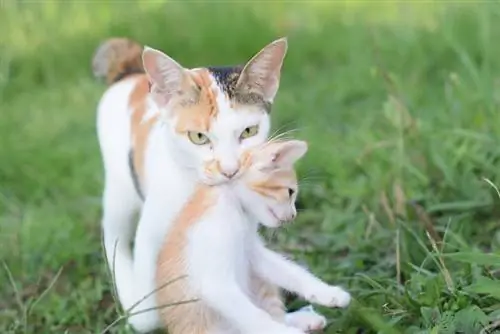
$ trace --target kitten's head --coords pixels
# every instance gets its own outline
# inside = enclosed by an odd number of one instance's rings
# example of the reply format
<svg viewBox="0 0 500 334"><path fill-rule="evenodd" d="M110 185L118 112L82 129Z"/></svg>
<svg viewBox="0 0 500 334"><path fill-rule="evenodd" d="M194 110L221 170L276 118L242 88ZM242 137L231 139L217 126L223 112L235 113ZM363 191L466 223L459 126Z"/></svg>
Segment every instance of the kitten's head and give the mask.
<svg viewBox="0 0 500 334"><path fill-rule="evenodd" d="M169 129L169 135L178 154L176 159L183 167L196 170L202 182L211 185L222 183L238 176L241 172L240 160L242 152L246 149L264 143L269 135L270 125L269 113L279 86L281 68L287 48L287 42L285 38L274 41L265 47L243 66L231 68L205 68L187 69L160 51L145 46L143 54L144 67L152 85L151 96L161 109Z"/></svg>
<svg viewBox="0 0 500 334"><path fill-rule="evenodd" d="M249 150L242 163L244 172L238 182L238 193L243 203L245 210L263 225L269 227L278 227L285 223L293 220L296 215L295 203L298 192L298 184L294 165L307 151L308 147L306 142L297 140L265 143L262 147Z"/></svg>

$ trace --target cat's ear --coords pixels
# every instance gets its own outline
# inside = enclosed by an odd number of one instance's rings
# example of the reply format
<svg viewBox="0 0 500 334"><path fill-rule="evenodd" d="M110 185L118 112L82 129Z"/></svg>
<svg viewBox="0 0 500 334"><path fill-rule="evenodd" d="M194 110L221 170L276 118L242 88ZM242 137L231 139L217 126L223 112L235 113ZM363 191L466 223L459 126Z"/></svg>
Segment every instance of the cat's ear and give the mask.
<svg viewBox="0 0 500 334"><path fill-rule="evenodd" d="M151 89L151 93L156 102L161 106L165 106L170 100L172 96L181 90L188 79L188 76L185 69L173 59L162 52L158 50L145 46L142 55L144 69L152 85Z"/></svg>
<svg viewBox="0 0 500 334"><path fill-rule="evenodd" d="M307 142L299 140L291 140L271 144L271 164L275 167L292 167L298 160L304 156L308 149Z"/></svg>
<svg viewBox="0 0 500 334"><path fill-rule="evenodd" d="M242 71L237 83L237 88L243 91L248 92L256 93L262 96L266 102L272 103L279 87L282 64L287 51L287 38L281 38L270 43L257 53L251 60L247 62Z"/></svg>

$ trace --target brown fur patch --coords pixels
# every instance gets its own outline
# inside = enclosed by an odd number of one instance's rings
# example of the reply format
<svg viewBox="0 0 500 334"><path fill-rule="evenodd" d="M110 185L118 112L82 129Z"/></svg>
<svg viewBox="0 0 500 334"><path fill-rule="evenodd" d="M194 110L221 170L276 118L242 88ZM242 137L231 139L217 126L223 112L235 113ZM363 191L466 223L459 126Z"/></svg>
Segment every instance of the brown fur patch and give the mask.
<svg viewBox="0 0 500 334"><path fill-rule="evenodd" d="M173 280L177 280L157 291L157 301L160 306L192 300L196 298L187 283L187 278L180 278L187 274L185 259L185 252L187 232L215 202L216 198L210 187L199 185L191 198L183 208L181 212L174 222L165 239L158 257L156 277L157 289ZM205 334L213 325L213 321L217 319L216 315L206 308L203 303L196 301L161 309L160 311L162 323L167 327L170 334Z"/></svg>
<svg viewBox="0 0 500 334"><path fill-rule="evenodd" d="M144 174L145 154L147 147L147 141L149 137L150 131L155 122L158 120L158 116L156 115L144 121L144 117L147 112L147 98L149 94L149 81L146 75L139 75L135 86L129 98L129 106L132 111L131 121L132 149L134 153L133 160L134 168L138 176L139 184L143 184L145 175Z"/></svg>
<svg viewBox="0 0 500 334"><path fill-rule="evenodd" d="M144 72L142 61L142 53L143 47L136 42L127 38L112 38L105 41L99 46L94 55L92 62L93 72L96 77L105 77L108 85L118 81L131 74Z"/></svg>
<svg viewBox="0 0 500 334"><path fill-rule="evenodd" d="M263 179L258 180L248 183L249 188L263 196L274 199L279 202L283 202L289 199L288 190L288 185L296 182L296 175L294 170L279 170L272 173Z"/></svg>
<svg viewBox="0 0 500 334"><path fill-rule="evenodd" d="M207 132L210 128L211 121L216 118L218 113L217 102L217 91L212 87L213 81L207 69L200 69L195 71L190 72L190 76L196 88L195 99L190 98L186 99L181 97L176 104L175 110L175 114L178 118L176 126L176 131L179 133L185 133L188 131Z"/></svg>
<svg viewBox="0 0 500 334"><path fill-rule="evenodd" d="M271 315L273 319L279 322L283 323L286 313L280 289L276 286L270 283L263 279L255 273L251 273L251 290L254 297L254 303L261 308Z"/></svg>

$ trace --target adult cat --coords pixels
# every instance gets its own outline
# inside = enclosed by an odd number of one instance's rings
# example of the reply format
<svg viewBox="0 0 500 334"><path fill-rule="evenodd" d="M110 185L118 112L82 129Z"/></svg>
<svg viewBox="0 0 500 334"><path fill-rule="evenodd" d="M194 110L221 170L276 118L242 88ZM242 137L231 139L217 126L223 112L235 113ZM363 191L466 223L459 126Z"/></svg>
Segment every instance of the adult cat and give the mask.
<svg viewBox="0 0 500 334"><path fill-rule="evenodd" d="M242 174L234 181L216 186L208 186L200 183L173 223L166 237L158 258L157 283L157 297L159 305L176 305L161 309L161 319L171 334L301 334L305 331L322 329L326 323L325 318L312 312L302 311L286 314L279 292L278 287L295 292L310 301L327 306L346 307L350 301L350 295L340 287L328 285L304 269L266 247L257 230L259 223L271 228L279 227L285 222L293 220L296 215L295 202L298 191L298 186L293 164L305 154L308 145L303 141L291 140L287 141L272 141L243 155L241 165Z"/></svg>
<svg viewBox="0 0 500 334"><path fill-rule="evenodd" d="M241 152L248 148L265 142L269 134L271 107L279 86L281 69L288 42L283 38L268 44L243 66L186 68L162 52L139 44L128 39L117 38L105 41L96 51L93 60L93 70L96 77L105 77L109 87L100 100L97 113L97 133L104 166L105 177L102 226L107 260L113 274L119 298L123 308L127 309L155 289L154 276L157 255L165 234L174 218L193 192L196 183L201 182L207 185L214 185L226 182L239 175ZM159 323L158 312L150 312L128 319L137 331L145 332L154 329ZM157 306L153 295L143 301L133 310L138 311ZM134 215L140 212L136 233ZM134 239L133 255L131 245Z"/></svg>

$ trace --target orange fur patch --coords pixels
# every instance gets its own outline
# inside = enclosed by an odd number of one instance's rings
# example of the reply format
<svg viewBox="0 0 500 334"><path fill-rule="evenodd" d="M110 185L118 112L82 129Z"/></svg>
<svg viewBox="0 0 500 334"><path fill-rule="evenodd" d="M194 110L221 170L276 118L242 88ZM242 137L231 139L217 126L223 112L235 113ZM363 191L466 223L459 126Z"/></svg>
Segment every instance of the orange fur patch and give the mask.
<svg viewBox="0 0 500 334"><path fill-rule="evenodd" d="M279 202L283 202L289 199L288 188L291 183L296 183L296 175L294 170L278 170L265 177L266 178L253 181L248 184L249 188L263 196L274 199Z"/></svg>
<svg viewBox="0 0 500 334"><path fill-rule="evenodd" d="M185 259L185 252L187 232L206 212L209 208L215 204L215 195L209 186L199 185L191 198L183 208L166 237L158 257L157 263L156 282L158 290L157 295L157 301L160 306L192 300L196 298L187 283L187 279L183 276L187 274ZM196 301L171 307L160 309L162 323L167 327L170 334L205 334L213 325L213 321L218 318L200 302Z"/></svg>
<svg viewBox="0 0 500 334"><path fill-rule="evenodd" d="M201 69L190 72L190 78L196 86L196 98L194 102L184 103L180 103L175 108L178 119L176 127L176 131L179 133L184 133L188 131L207 132L210 128L211 123L218 113L217 105L216 101L217 97L217 92L212 86L213 81L207 69Z"/></svg>
<svg viewBox="0 0 500 334"><path fill-rule="evenodd" d="M284 322L285 315L286 313L284 304L280 289L276 286L268 282L260 277L254 273L252 273L250 283L251 281L251 290L253 294L254 299L254 303L261 308L271 315L273 319L279 322Z"/></svg>
<svg viewBox="0 0 500 334"><path fill-rule="evenodd" d="M136 84L129 98L129 106L132 110L131 124L132 144L132 148L134 153L133 160L134 167L138 176L140 184L144 182L144 174L145 154L147 147L147 141L152 127L159 117L156 115L144 121L144 117L147 112L147 96L148 98L150 88L148 79L146 75L140 74L138 77Z"/></svg>

